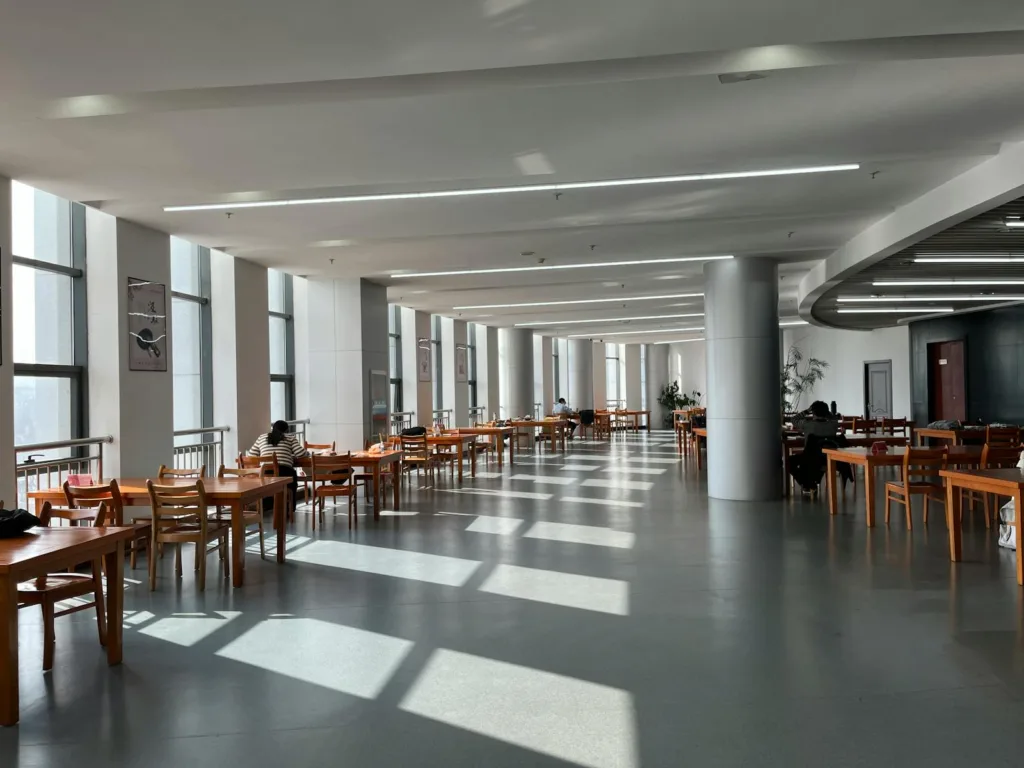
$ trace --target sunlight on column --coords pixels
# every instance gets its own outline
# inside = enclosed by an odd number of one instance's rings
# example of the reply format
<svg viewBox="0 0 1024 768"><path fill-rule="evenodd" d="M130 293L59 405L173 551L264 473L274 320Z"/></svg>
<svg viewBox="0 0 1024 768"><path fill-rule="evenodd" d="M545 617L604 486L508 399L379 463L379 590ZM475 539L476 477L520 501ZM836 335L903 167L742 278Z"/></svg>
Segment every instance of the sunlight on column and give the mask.
<svg viewBox="0 0 1024 768"><path fill-rule="evenodd" d="M635 542L635 534L631 532L619 531L604 527L548 522L535 522L528 531L524 534L525 538L531 538L625 549L633 549Z"/></svg>
<svg viewBox="0 0 1024 768"><path fill-rule="evenodd" d="M178 613L155 621L139 629L138 633L184 647L190 647L205 639L237 618L242 613L235 611L216 611L211 614L199 613Z"/></svg>
<svg viewBox="0 0 1024 768"><path fill-rule="evenodd" d="M358 571L449 586L463 586L481 563L474 561L404 550L399 550L333 541L317 541L299 550L289 557L290 561Z"/></svg>
<svg viewBox="0 0 1024 768"><path fill-rule="evenodd" d="M415 644L408 640L318 620L306 619L267 619L223 647L216 655L298 680L366 699L375 699Z"/></svg>
<svg viewBox="0 0 1024 768"><path fill-rule="evenodd" d="M441 649L434 652L419 678L399 705L402 710L529 750L591 768L633 768L638 765L635 714L632 695L626 691L564 676L448 650ZM521 765L530 765L525 758Z"/></svg>
<svg viewBox="0 0 1024 768"><path fill-rule="evenodd" d="M579 609L624 616L629 614L629 585L624 581L556 572L510 565L498 565L480 588L484 592Z"/></svg>

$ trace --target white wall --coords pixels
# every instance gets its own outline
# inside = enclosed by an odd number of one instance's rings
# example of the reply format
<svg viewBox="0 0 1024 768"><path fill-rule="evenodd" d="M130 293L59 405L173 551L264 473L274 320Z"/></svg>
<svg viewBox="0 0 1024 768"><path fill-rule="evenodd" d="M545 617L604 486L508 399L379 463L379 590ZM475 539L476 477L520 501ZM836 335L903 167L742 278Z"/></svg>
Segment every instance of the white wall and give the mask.
<svg viewBox="0 0 1024 768"><path fill-rule="evenodd" d="M625 400L626 407L630 410L640 410L642 403L641 380L641 357L639 344L624 345L625 365L625 395L620 397Z"/></svg>
<svg viewBox="0 0 1024 768"><path fill-rule="evenodd" d="M806 408L813 400L836 401L839 412L849 415L861 415L864 411L864 362L892 360L893 416L899 418L911 416L910 375L910 340L909 327L903 326L865 332L834 329L815 326L798 326L785 329L783 333L782 356L786 356L790 347L796 344L805 358L814 357L830 363L824 378L809 395L802 397L800 408Z"/></svg>
<svg viewBox="0 0 1024 768"><path fill-rule="evenodd" d="M702 340L693 342L669 344L669 379L679 383L681 393L688 394L695 390L703 394L702 404L707 405L711 398L706 388L706 343Z"/></svg>

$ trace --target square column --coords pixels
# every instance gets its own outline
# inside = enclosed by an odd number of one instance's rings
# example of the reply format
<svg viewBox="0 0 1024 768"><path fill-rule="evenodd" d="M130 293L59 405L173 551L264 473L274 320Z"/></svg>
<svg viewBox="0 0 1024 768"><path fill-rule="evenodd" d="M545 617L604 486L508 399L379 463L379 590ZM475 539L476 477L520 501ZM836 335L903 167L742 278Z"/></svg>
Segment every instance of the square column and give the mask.
<svg viewBox="0 0 1024 768"><path fill-rule="evenodd" d="M479 404L484 407L485 421L498 416L500 408L500 376L498 350L498 328L476 325L477 367L477 391Z"/></svg>
<svg viewBox="0 0 1024 768"><path fill-rule="evenodd" d="M9 506L17 500L16 480L15 475L13 383L13 336L12 325L13 313L10 309L13 305L12 280L12 202L11 180L0 176L0 307L8 309L0 313L0 389L0 496Z"/></svg>
<svg viewBox="0 0 1024 768"><path fill-rule="evenodd" d="M594 346L590 340L584 339L570 339L567 346L568 360L565 366L568 372L567 380L568 402L569 406L577 410L585 410L595 409L594 394L594 378L595 374L594 357Z"/></svg>
<svg viewBox="0 0 1024 768"><path fill-rule="evenodd" d="M161 464L173 465L173 364L170 341L172 333L171 300L170 237L166 234L87 207L86 230L88 257L87 297L88 333L89 432L93 435L112 435L115 442L104 450L104 474L111 477L153 477ZM130 346L127 289L129 278L161 284L165 287L166 338L159 341L159 348L166 359L167 371L138 371L129 369Z"/></svg>
<svg viewBox="0 0 1024 768"><path fill-rule="evenodd" d="M441 321L442 368L442 385L443 407L452 411L451 427L469 427L469 395L468 372L467 323L442 316ZM460 382L457 367L457 351L461 348L462 360L466 361L466 373Z"/></svg>
<svg viewBox="0 0 1024 768"><path fill-rule="evenodd" d="M642 406L641 381L641 357L639 344L627 344L625 348L625 393L626 409L631 410L640 410Z"/></svg>
<svg viewBox="0 0 1024 768"><path fill-rule="evenodd" d="M371 372L382 372L386 381L389 367L387 298L385 287L363 279L310 279L305 284L305 319L296 323L296 347L300 354L304 349L307 361L295 371L309 377L300 385L308 391L302 396L308 404L310 422L307 434L309 442L323 443L336 442L339 451L362 450L367 439L375 439L380 428L386 430L389 420L385 411L383 422L375 423L371 418Z"/></svg>
<svg viewBox="0 0 1024 768"><path fill-rule="evenodd" d="M268 431L270 423L270 360L269 355L268 272L266 267L240 259L219 251L210 250L213 392L214 423L218 426L230 426L230 431L224 435L224 464L232 467L237 454L248 449L260 434ZM217 468L208 468L208 473L214 475Z"/></svg>
<svg viewBox="0 0 1024 768"><path fill-rule="evenodd" d="M542 404L542 417L552 411L554 402L553 357L553 338L545 336L535 335L534 340L534 367L535 399Z"/></svg>
<svg viewBox="0 0 1024 768"><path fill-rule="evenodd" d="M592 346L593 372L593 401L595 410L602 410L607 408L607 378L606 345L602 342L594 342Z"/></svg>
<svg viewBox="0 0 1024 768"><path fill-rule="evenodd" d="M432 378L438 374L430 363L430 378L424 381L419 381L419 348L426 349L426 359L430 361L431 325L431 314L401 307L402 369L403 404L404 410L413 412L412 424L417 425L428 426L432 423L433 401Z"/></svg>
<svg viewBox="0 0 1024 768"><path fill-rule="evenodd" d="M646 370L647 405L651 412L650 421L652 428L662 428L666 426L666 419L668 427L672 425L671 412L665 408L658 401L663 388L670 383L669 366L669 344L648 344L645 358Z"/></svg>

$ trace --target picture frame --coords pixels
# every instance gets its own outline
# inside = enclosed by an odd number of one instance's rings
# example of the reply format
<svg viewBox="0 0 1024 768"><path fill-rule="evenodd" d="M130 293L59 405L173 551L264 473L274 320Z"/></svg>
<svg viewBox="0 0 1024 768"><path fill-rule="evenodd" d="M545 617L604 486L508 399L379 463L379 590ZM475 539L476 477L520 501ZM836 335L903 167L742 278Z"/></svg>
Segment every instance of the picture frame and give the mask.
<svg viewBox="0 0 1024 768"><path fill-rule="evenodd" d="M432 381L432 366L431 343L429 339L423 338L417 340L417 380L420 382L428 382Z"/></svg>
<svg viewBox="0 0 1024 768"><path fill-rule="evenodd" d="M167 372L168 368L168 354L166 285L130 277L127 278L126 295L129 371Z"/></svg>
<svg viewBox="0 0 1024 768"><path fill-rule="evenodd" d="M468 382L468 349L466 344L457 344L455 347L455 359L456 381L460 383Z"/></svg>

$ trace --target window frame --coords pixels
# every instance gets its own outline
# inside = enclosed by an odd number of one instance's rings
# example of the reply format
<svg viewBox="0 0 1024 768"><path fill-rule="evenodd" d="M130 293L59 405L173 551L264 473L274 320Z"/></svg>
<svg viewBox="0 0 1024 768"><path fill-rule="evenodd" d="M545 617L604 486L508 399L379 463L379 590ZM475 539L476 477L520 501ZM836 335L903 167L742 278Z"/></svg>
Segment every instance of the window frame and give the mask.
<svg viewBox="0 0 1024 768"><path fill-rule="evenodd" d="M285 321L285 374L270 374L270 383L281 382L285 383L285 397L286 413L285 420L296 420L295 374L294 304L293 285L293 276L288 273L283 273L284 304L284 311L269 310L269 299L268 303L268 330L270 318L279 318ZM268 362L269 360L269 343L268 345Z"/></svg>
<svg viewBox="0 0 1024 768"><path fill-rule="evenodd" d="M210 303L211 289L211 267L210 248L192 245L197 248L199 277L199 295L175 290L171 291L173 316L173 300L178 299L199 305L200 329L200 399L201 423L198 428L208 428L214 425L212 346L212 313ZM213 435L205 435L203 440L212 439Z"/></svg>
<svg viewBox="0 0 1024 768"><path fill-rule="evenodd" d="M471 322L467 324L467 339L466 348L467 358L467 373L468 397L469 409L478 408L478 381L477 358L476 329L476 324Z"/></svg>
<svg viewBox="0 0 1024 768"><path fill-rule="evenodd" d="M433 411L444 411L444 398L443 377L441 373L443 364L441 339L442 335L442 319L440 315L433 315L431 319L431 335L430 340L432 352L432 375L433 379L432 388Z"/></svg>
<svg viewBox="0 0 1024 768"><path fill-rule="evenodd" d="M390 322L393 326L394 330L389 325L389 347L391 339L395 339L395 365L392 371L389 361L389 385L391 392L392 402L391 413L403 413L403 393L402 378L403 372L402 359L401 308L398 304L389 306Z"/></svg>

